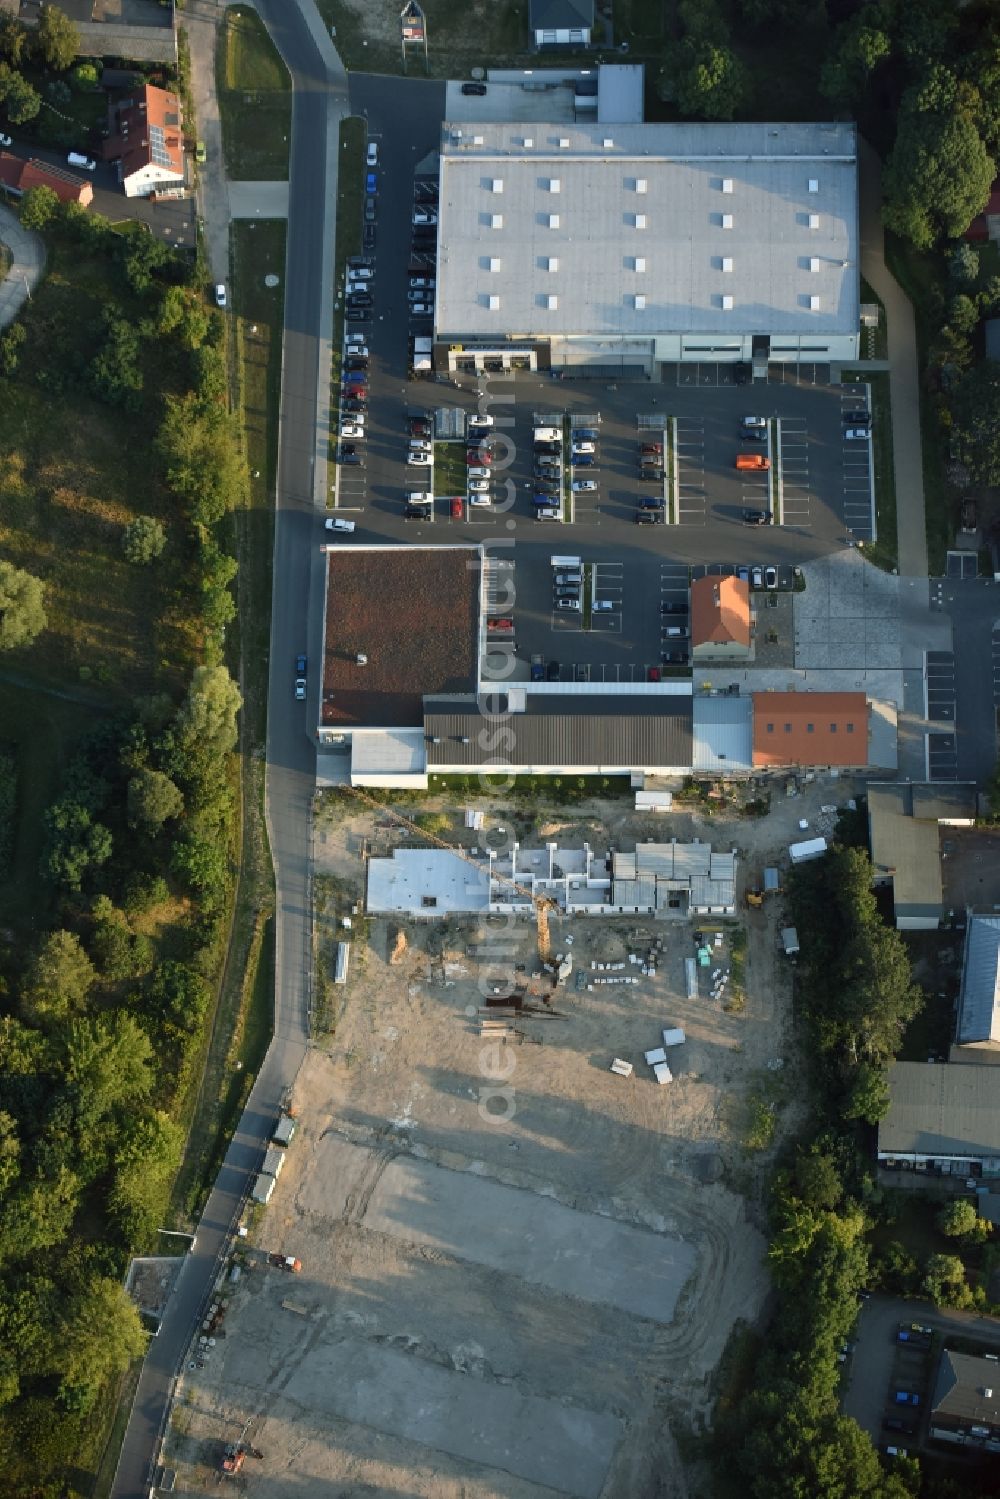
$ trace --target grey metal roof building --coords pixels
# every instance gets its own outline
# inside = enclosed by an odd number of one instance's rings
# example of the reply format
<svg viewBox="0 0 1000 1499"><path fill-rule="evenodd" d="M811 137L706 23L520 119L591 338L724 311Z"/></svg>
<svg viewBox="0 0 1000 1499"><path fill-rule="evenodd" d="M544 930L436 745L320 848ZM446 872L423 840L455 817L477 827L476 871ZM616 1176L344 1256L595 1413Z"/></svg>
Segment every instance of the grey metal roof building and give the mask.
<svg viewBox="0 0 1000 1499"><path fill-rule="evenodd" d="M695 771L730 773L750 770L752 766L752 699L748 696L731 695L708 696L700 695L693 698L693 735L692 764Z"/></svg>
<svg viewBox="0 0 1000 1499"><path fill-rule="evenodd" d="M612 857L611 905L628 908L643 907L657 911L684 904L692 911L730 912L735 909L735 880L736 860L734 851L716 851L705 843L647 843L638 845L633 852L615 852Z"/></svg>
<svg viewBox="0 0 1000 1499"><path fill-rule="evenodd" d="M766 340L772 359L856 358L859 338L859 294L856 131L851 124L538 124L491 122L466 128L446 122L442 134L436 332L439 343L482 341L548 342L553 363L608 359L608 341L634 343L636 360L749 358L754 338Z"/></svg>
<svg viewBox="0 0 1000 1499"><path fill-rule="evenodd" d="M956 1039L958 1045L1000 1048L1000 917L972 914L968 915Z"/></svg>
<svg viewBox="0 0 1000 1499"><path fill-rule="evenodd" d="M889 1071L890 1107L878 1130L878 1159L886 1164L898 1161L942 1171L966 1171L977 1164L990 1175L1000 1171L1000 1089L997 1072L992 1066L896 1062Z"/></svg>
<svg viewBox="0 0 1000 1499"><path fill-rule="evenodd" d="M935 1423L945 1423L954 1428L989 1427L995 1434L1000 1432L1000 1369L992 1360L947 1349L942 1354L931 1406L931 1420Z"/></svg>
<svg viewBox="0 0 1000 1499"><path fill-rule="evenodd" d="M424 698L424 722L428 771L444 772L494 766L500 775L506 770L558 774L617 773L644 770L670 773L691 768L692 709L690 696L661 694L611 696L534 693L495 694L497 712L485 716L471 696Z"/></svg>

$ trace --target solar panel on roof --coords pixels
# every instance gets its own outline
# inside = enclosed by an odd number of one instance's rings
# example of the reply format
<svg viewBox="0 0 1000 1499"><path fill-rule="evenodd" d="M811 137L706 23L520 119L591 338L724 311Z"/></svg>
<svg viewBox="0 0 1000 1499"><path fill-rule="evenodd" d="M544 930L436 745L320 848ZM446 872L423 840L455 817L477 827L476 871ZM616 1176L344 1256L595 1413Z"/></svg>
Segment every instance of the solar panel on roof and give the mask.
<svg viewBox="0 0 1000 1499"><path fill-rule="evenodd" d="M163 128L157 125L149 126L151 155L153 162L159 165L169 167L173 165L170 154L166 146Z"/></svg>

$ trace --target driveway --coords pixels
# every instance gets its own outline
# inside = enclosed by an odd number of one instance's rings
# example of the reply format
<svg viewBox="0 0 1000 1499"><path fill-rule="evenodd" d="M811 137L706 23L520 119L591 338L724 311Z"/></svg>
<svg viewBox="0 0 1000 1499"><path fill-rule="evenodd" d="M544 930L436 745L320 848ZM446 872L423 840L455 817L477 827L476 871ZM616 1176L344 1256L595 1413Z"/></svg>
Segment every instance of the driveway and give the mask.
<svg viewBox="0 0 1000 1499"><path fill-rule="evenodd" d="M44 244L38 235L23 228L16 214L9 208L0 206L0 240L10 251L13 258L10 270L0 284L0 328L8 326L15 319L40 278L44 265Z"/></svg>

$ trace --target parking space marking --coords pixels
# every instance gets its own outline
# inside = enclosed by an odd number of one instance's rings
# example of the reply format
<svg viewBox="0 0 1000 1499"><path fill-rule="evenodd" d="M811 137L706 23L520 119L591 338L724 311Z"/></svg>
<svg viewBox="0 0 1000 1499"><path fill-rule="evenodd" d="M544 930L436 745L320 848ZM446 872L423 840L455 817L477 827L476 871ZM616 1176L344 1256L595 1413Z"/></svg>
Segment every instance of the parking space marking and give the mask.
<svg viewBox="0 0 1000 1499"><path fill-rule="evenodd" d="M707 499L704 462L704 421L686 417L676 419L675 460L677 471L677 524L707 525Z"/></svg>
<svg viewBox="0 0 1000 1499"><path fill-rule="evenodd" d="M948 780L957 778L958 769L956 736L953 731L956 714L956 698L954 656L951 652L930 651L925 653L925 691L926 717L931 722L949 728L944 732L932 732L927 735L926 744L927 773L930 780Z"/></svg>
<svg viewBox="0 0 1000 1499"><path fill-rule="evenodd" d="M809 451L807 426L803 418L783 418L778 422L779 442L779 455L782 496L781 512L777 519L779 524L808 528L810 523Z"/></svg>
<svg viewBox="0 0 1000 1499"><path fill-rule="evenodd" d="M844 522L848 531L856 540L869 541L874 539L874 501L871 442L870 436L865 443L843 440L843 508Z"/></svg>
<svg viewBox="0 0 1000 1499"><path fill-rule="evenodd" d="M624 584L623 563L603 561L592 563L592 587L591 632L621 633ZM598 600L611 602L614 607L610 610L595 611L592 604Z"/></svg>
<svg viewBox="0 0 1000 1499"><path fill-rule="evenodd" d="M992 674L994 705L1000 709L1000 622L994 624L992 632Z"/></svg>

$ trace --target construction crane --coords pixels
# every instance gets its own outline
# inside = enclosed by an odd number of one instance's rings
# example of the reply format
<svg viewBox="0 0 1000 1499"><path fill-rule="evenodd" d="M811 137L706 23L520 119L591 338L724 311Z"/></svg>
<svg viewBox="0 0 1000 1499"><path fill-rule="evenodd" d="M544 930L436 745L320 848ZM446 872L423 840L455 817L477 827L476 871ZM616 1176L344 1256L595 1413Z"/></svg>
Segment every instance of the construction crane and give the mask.
<svg viewBox="0 0 1000 1499"><path fill-rule="evenodd" d="M495 879L531 902L534 909L539 959L543 965L549 966L551 962L551 943L549 925L549 912L559 908L552 898L539 895L513 878L494 872ZM459 857L479 870L480 864L461 847L452 844L420 827L408 818L354 786L345 786L344 789L380 813L385 814L419 838Z"/></svg>

